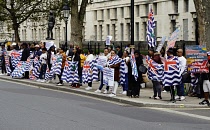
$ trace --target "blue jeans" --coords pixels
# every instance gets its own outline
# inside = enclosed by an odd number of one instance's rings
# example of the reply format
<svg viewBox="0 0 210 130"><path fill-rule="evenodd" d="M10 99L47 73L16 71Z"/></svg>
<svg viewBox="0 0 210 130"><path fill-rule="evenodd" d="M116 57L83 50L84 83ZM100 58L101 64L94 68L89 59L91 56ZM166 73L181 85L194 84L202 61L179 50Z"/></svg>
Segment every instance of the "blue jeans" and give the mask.
<svg viewBox="0 0 210 130"><path fill-rule="evenodd" d="M39 79L45 79L45 75L47 67L47 65L46 64L42 64L40 73L39 78ZM44 75L44 78L43 77Z"/></svg>
<svg viewBox="0 0 210 130"><path fill-rule="evenodd" d="M126 73L125 76L125 84L122 84L123 88L123 91L127 91L128 89L128 73Z"/></svg>
<svg viewBox="0 0 210 130"><path fill-rule="evenodd" d="M177 95L180 96L185 96L184 87L184 83L182 83L178 86L177 87Z"/></svg>
<svg viewBox="0 0 210 130"><path fill-rule="evenodd" d="M100 74L101 74L100 79L100 83L101 81L100 85L99 90L103 90L102 89L104 85L103 84L103 71L101 71ZM106 88L107 92L109 90L109 86L107 86Z"/></svg>

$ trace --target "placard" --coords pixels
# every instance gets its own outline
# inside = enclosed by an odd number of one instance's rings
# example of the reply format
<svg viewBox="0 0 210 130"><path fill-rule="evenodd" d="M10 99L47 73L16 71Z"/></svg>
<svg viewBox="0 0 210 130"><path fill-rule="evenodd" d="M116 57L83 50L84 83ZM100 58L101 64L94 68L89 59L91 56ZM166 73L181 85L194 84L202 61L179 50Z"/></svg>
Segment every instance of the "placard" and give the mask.
<svg viewBox="0 0 210 130"><path fill-rule="evenodd" d="M106 66L107 62L107 57L105 56L99 56L97 60L97 68L101 70L103 70L103 67Z"/></svg>
<svg viewBox="0 0 210 130"><path fill-rule="evenodd" d="M112 36L107 36L106 41L106 45L110 45L111 43Z"/></svg>
<svg viewBox="0 0 210 130"><path fill-rule="evenodd" d="M166 36L162 37L161 41L158 45L157 50L156 48L157 53L158 51L159 53L164 45L166 38Z"/></svg>
<svg viewBox="0 0 210 130"><path fill-rule="evenodd" d="M185 47L186 51L186 55L188 68L188 71L192 73L209 73L209 68L207 66L208 62L207 57L207 53L206 46L204 45L190 45Z"/></svg>
<svg viewBox="0 0 210 130"><path fill-rule="evenodd" d="M103 70L103 83L108 86L114 86L114 69L112 68L105 67Z"/></svg>

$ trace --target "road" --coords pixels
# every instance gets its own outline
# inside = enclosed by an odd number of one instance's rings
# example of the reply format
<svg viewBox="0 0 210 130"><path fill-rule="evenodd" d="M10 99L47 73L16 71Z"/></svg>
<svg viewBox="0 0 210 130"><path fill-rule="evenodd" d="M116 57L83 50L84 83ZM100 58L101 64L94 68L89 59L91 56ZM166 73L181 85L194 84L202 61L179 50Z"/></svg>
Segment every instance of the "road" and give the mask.
<svg viewBox="0 0 210 130"><path fill-rule="evenodd" d="M42 89L32 86L28 86L21 84L4 81L0 79L0 130L210 130L210 119L209 117L210 109L179 109L171 110L166 112L165 109L147 108L143 108L135 107L117 103L107 102L101 100L97 100L92 98L74 94L61 92ZM201 118L197 118L196 115L201 116ZM202 119L207 113L207 117ZM186 114L194 114L190 116ZM179 113L185 113L184 115Z"/></svg>

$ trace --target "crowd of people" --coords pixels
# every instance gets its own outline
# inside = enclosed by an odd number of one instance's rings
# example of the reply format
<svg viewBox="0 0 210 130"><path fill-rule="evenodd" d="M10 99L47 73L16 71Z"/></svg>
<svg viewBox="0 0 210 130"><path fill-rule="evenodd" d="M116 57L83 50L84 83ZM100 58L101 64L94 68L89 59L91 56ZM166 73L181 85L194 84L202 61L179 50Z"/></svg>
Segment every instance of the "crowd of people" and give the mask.
<svg viewBox="0 0 210 130"><path fill-rule="evenodd" d="M162 98L161 94L163 90L165 91L169 91L171 97L170 101L173 102L185 100L185 96L186 96L184 84L187 83L191 83L192 89L188 92L190 96L197 96L200 98L204 95L204 100L198 104L202 105L206 104L210 106L209 99L210 86L209 77L209 73L195 74L187 72L187 63L186 59L183 55L183 50L176 48L169 48L166 52L163 47L160 52L156 52L153 48L149 48L147 56L143 56L140 51L133 48L126 47L123 51L119 45L115 49L111 46L104 48L103 52L98 55L94 55L92 50L88 50L87 55L78 47L71 45L67 51L65 47L57 48L53 45L48 48L45 47L45 43L35 44L29 45L25 43L20 44L12 43L12 45L5 48L5 44L1 44L1 66L2 74L6 74L11 76L14 78L15 71L18 66L20 61L30 61L32 69L26 69L21 78L32 79L38 82L48 83L57 78L58 76L59 82L56 84L61 87L65 82L70 83L71 87L80 88L84 82L89 85L85 90L92 90L92 82L95 80L101 81L98 89L94 92L99 93L110 94L107 96L113 97L117 95L117 90L120 84L122 86L123 90L121 94L137 98L140 96L140 89L142 83L146 82L143 75L147 74L153 85L153 95L149 98L157 100L161 100ZM104 82L104 69L106 67L114 69L114 82L112 86ZM106 58L106 63L102 66L98 66L100 57ZM186 75L190 75L190 81L186 81ZM147 69L146 73L142 71L142 67ZM103 86L106 85L106 89L102 92ZM145 58L146 64L143 63Z"/></svg>

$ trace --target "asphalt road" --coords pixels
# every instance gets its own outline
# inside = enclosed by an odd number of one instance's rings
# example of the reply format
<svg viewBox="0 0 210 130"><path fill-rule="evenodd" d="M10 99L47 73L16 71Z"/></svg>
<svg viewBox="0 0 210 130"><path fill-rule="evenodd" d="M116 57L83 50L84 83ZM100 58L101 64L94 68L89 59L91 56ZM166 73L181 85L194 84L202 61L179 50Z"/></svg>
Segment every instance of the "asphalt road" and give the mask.
<svg viewBox="0 0 210 130"><path fill-rule="evenodd" d="M11 83L0 80L0 130L210 130L210 120L199 119L195 117L177 114L178 113L160 111L157 109L141 108L120 104L116 104L77 95L66 93L42 89L37 88L15 83ZM200 115L206 115L202 113L209 113L210 111L209 109L203 109L196 113L197 110L191 112L191 110L185 110L189 113L198 114L202 111ZM185 111L183 110L175 110L178 111Z"/></svg>

